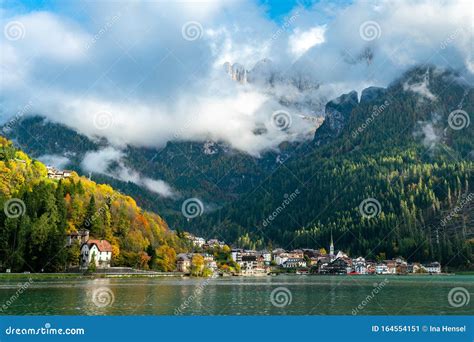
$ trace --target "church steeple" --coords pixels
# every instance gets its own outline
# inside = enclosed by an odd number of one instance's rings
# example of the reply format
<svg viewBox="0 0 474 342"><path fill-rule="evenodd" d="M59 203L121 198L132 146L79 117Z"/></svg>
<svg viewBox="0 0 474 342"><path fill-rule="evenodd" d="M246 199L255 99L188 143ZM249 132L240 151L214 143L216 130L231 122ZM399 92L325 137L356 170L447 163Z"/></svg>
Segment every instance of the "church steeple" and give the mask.
<svg viewBox="0 0 474 342"><path fill-rule="evenodd" d="M334 256L334 245L333 241L332 228L331 229L331 234L330 249L330 256Z"/></svg>

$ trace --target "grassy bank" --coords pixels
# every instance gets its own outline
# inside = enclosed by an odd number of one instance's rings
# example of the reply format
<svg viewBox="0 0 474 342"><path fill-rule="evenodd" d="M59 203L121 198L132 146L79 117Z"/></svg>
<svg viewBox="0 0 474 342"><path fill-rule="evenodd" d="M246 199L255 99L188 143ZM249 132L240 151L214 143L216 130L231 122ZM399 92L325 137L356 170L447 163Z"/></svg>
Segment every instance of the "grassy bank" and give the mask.
<svg viewBox="0 0 474 342"><path fill-rule="evenodd" d="M46 280L69 279L86 279L109 278L139 278L162 277L182 277L182 274L156 273L148 274L144 273L116 274L112 274L96 273L92 274L72 273L2 273L0 276L0 282L5 281L15 281L24 280L26 281L30 279L34 281Z"/></svg>

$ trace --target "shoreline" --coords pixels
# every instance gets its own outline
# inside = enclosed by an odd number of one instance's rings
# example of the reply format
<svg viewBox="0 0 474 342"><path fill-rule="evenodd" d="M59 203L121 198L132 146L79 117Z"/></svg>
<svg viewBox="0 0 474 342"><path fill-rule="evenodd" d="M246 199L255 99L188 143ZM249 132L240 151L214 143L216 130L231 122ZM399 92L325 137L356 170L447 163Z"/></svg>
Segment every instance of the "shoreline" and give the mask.
<svg viewBox="0 0 474 342"><path fill-rule="evenodd" d="M72 273L0 273L0 282L3 281L23 279L34 279L38 280L59 279L90 279L113 278L184 278L188 279L193 278L206 278L204 277L194 277L181 273L164 273L155 272L151 273L96 273L92 274ZM325 277L329 276L348 277L392 277L433 276L444 277L451 276L474 275L474 272L458 272L454 273L447 273L431 274L427 273L407 274L336 274L332 275L326 274L306 274L284 273L273 275L247 275L223 276L214 277L214 279L239 277L252 278L277 277L283 275L288 275L294 277Z"/></svg>

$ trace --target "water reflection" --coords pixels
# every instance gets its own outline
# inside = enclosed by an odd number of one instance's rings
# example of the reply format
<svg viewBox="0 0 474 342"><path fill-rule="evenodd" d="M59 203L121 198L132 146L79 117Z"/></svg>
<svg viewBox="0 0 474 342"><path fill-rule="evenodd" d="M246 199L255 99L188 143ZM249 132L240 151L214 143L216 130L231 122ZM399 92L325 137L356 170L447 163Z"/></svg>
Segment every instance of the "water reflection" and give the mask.
<svg viewBox="0 0 474 342"><path fill-rule="evenodd" d="M151 278L113 278L99 279L51 280L34 282L3 314L23 314L92 315L237 315L299 315L339 314L350 315L353 309L371 293L375 283L384 280L376 277L312 276L279 276L275 277L251 278L238 277L213 279ZM367 315L394 314L454 314L459 315L474 314L473 304L454 309L447 303L447 295L452 286L463 286L472 293L474 289L474 276L426 277L415 277L391 277L389 283L368 303L357 314ZM286 306L278 308L271 304L270 297L271 291L279 287L285 287L292 293L292 302ZM0 304L17 291L13 283L0 281Z"/></svg>

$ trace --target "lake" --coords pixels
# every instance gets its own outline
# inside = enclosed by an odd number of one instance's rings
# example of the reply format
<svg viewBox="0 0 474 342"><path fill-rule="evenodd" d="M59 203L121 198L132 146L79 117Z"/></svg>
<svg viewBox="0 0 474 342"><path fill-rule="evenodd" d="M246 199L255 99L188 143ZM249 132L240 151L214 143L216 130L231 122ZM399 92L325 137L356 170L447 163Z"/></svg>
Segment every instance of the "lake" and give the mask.
<svg viewBox="0 0 474 342"><path fill-rule="evenodd" d="M272 277L236 277L204 279L169 277L143 278L108 278L96 279L82 278L54 280L12 280L0 279L0 314L15 315L223 315L426 315L474 315L473 301L470 297L474 294L474 275L436 276L337 276L280 275Z"/></svg>

